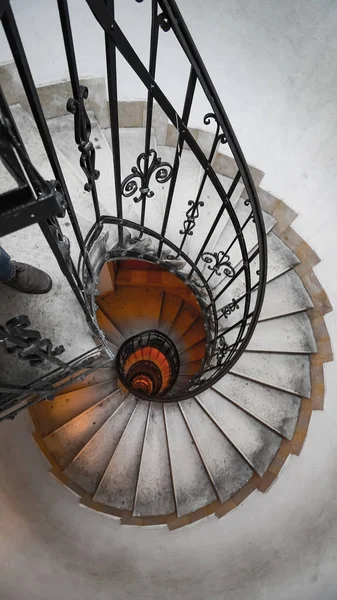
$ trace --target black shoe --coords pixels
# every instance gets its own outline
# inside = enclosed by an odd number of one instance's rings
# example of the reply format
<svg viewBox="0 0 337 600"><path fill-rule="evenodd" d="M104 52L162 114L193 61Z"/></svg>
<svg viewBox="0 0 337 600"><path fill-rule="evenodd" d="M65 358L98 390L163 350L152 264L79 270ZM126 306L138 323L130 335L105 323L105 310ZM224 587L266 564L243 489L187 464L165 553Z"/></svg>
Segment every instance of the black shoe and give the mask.
<svg viewBox="0 0 337 600"><path fill-rule="evenodd" d="M52 286L52 280L48 274L37 268L21 262L12 261L16 270L14 277L10 280L3 283L22 292L30 294L43 294L49 292Z"/></svg>

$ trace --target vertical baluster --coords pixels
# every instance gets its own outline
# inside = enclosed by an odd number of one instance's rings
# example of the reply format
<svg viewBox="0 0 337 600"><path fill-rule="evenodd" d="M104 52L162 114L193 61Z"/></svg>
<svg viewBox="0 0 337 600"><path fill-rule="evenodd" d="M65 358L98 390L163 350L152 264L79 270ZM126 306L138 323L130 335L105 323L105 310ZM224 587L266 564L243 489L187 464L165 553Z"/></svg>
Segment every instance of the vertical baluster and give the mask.
<svg viewBox="0 0 337 600"><path fill-rule="evenodd" d="M151 34L150 41L149 73L155 79L158 46L159 28L160 23L162 22L160 18L162 15L157 16L157 0L152 0ZM150 88L147 95L146 126L145 136L144 167L144 174L147 180L148 178L149 162L150 154L151 134L153 110L153 98L152 89ZM141 218L140 223L143 227L145 223L146 201L146 194L142 197ZM143 237L141 231L139 238Z"/></svg>
<svg viewBox="0 0 337 600"><path fill-rule="evenodd" d="M118 105L117 82L116 47L113 41L109 35L105 33L105 42L107 70L108 93L111 135L111 143L113 160L114 178L116 201L117 217L123 220L122 192L121 179L121 165L120 148L119 125ZM120 248L123 244L123 229L122 225L118 225L118 236ZM106 0L106 4L114 19L114 0Z"/></svg>
<svg viewBox="0 0 337 600"><path fill-rule="evenodd" d="M240 172L238 171L235 177L232 182L227 194L227 202L224 201L221 207L218 212L216 217L209 231L199 252L195 260L194 265L189 274L187 278L189 281L197 265L205 251L216 228L224 212L227 208L227 204L232 196L235 189L241 178Z"/></svg>
<svg viewBox="0 0 337 600"><path fill-rule="evenodd" d="M30 106L33 115L56 180L60 183L67 203L67 211L78 242L81 254L84 255L84 243L83 238L76 215L57 156L56 152L45 118L24 50L20 36L11 7L9 6L4 13L2 19L2 24L18 71ZM74 288L77 285L82 291L83 287L73 264L72 265L72 275L75 281L72 281L71 286L75 294L77 295ZM88 272L91 274L90 264L87 264Z"/></svg>
<svg viewBox="0 0 337 600"><path fill-rule="evenodd" d="M80 165L88 180L84 187L86 191L91 192L92 196L96 220L97 223L100 219L100 210L96 184L100 172L95 169L95 148L90 140L91 128L90 121L85 108L84 101L88 96L88 89L80 84L77 67L70 20L67 0L58 0L58 5L61 25L64 41L70 79L72 88L73 98L69 99L67 105L67 110L74 115L75 140L81 153L80 160Z"/></svg>
<svg viewBox="0 0 337 600"><path fill-rule="evenodd" d="M74 279L74 269L72 261L70 270L67 261L60 249L59 245L55 237L55 232L59 231L57 219L53 218L39 224L40 228L46 239L57 261L62 272L68 281L77 299L80 304L88 322L99 336L99 331L96 326L85 301L80 287L76 283Z"/></svg>
<svg viewBox="0 0 337 600"><path fill-rule="evenodd" d="M183 127L179 129L178 137L170 184L167 197L166 205L161 233L161 237L165 237L169 217L179 169L180 164L180 160L182 153L185 139L185 135L189 118L194 95L197 78L196 74L193 68L191 66L187 89L184 104L182 116ZM163 242L161 241L158 247L157 256L160 257L162 250Z"/></svg>
<svg viewBox="0 0 337 600"><path fill-rule="evenodd" d="M183 236L180 246L180 250L182 250L188 235L193 235L193 230L195 226L195 222L199 215L199 209L204 206L204 202L200 201L201 195L205 185L208 174L207 169L204 170L196 197L195 201L189 201L190 208L186 211L186 219L183 224L183 229L179 231ZM219 134L220 128L218 121L213 113L207 113L204 118L204 124L208 125L213 117L216 122L216 131L213 140L211 149L208 156L208 163L211 165L215 152L220 141L226 144L226 139L223 133ZM227 196L224 190L224 194L225 202L227 202Z"/></svg>

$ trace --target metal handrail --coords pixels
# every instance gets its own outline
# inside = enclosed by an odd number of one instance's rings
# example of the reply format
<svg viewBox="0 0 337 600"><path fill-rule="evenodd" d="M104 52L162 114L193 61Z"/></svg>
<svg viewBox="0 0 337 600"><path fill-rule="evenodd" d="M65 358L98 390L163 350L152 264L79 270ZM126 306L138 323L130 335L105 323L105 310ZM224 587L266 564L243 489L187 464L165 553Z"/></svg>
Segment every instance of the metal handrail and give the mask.
<svg viewBox="0 0 337 600"><path fill-rule="evenodd" d="M80 84L67 0L57 0L73 96L67 103L67 110L74 115L74 140L79 150L79 162L87 180L85 188L91 195L96 218L87 236L83 236L65 181L34 83L12 10L9 3L2 16L3 25L33 114L74 230L79 249L79 262L77 272L71 260L66 260L61 251L62 229L57 217L40 223L41 228L84 312L91 330L112 358L112 352L100 329L96 317L95 292L103 262L127 256L141 257L171 270L188 284L199 302L205 321L207 334L204 359L200 371L176 397L172 391L167 394L167 401L188 398L207 389L227 373L239 358L251 339L259 317L266 287L267 257L266 236L261 208L250 171L223 106L180 12L175 0L151 0L151 26L148 67L144 65L116 20L113 0L86 0L105 36L108 91L115 192L110 214L104 214L96 185L100 174L96 167L95 149L91 139L91 123L84 104L90 91ZM117 52L121 54L144 86L147 95L144 150L135 160L131 173L122 180L118 115ZM178 112L156 81L158 54L162 35L169 33L173 34L190 66L182 112ZM181 167L182 152L186 148L190 149L203 172L194 200L188 200L186 215L177 232L178 240L170 238L169 225L176 199L176 186ZM161 160L150 143L155 101L178 132L173 164ZM213 121L215 130L210 150L204 152L189 130L189 121L198 83L212 110L202 118L206 127ZM198 231L198 219L204 206L203 193L208 180L212 185L221 203L194 259L189 256L187 245L189 237ZM228 144L237 172L227 193L214 168L214 160L219 144ZM154 180L168 191L160 230L155 231L148 226L149 203L154 194L151 186ZM247 213L244 223L240 221L232 199L240 183L244 185ZM228 218L234 233L220 249L215 242L216 231ZM139 223L125 214L123 198L132 198L140 207ZM118 232L116 244L110 248L103 239L104 231L111 228ZM244 280L244 292L228 301L228 294L240 277ZM255 240L252 249L246 246L246 233L249 227ZM237 320L226 326L224 319L240 308ZM252 282L252 264L258 259L257 282ZM241 258L233 265L231 259L233 248ZM101 254L93 260L93 253L100 243ZM215 286L214 281L219 274L221 285ZM139 244L146 246L146 250L140 248ZM252 293L256 301L252 305Z"/></svg>

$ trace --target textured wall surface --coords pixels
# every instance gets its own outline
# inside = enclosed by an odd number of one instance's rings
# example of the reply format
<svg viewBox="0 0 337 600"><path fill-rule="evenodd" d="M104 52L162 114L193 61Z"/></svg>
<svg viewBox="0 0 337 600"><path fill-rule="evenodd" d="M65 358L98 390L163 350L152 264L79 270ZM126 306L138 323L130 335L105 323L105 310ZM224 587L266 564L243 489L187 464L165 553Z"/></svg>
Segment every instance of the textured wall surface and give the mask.
<svg viewBox="0 0 337 600"><path fill-rule="evenodd" d="M78 506L78 498L51 478L48 465L31 439L28 414L0 426L0 596L5 600L53 600L168 599L285 600L335 600L337 596L336 566L337 556L337 450L336 365L331 362L326 368L326 411L314 414L301 456L290 458L276 484L266 494L254 493L244 504L219 521L214 517L177 531L123 527L113 519ZM337 187L336 50L337 4L332 0L309 1L217 0L180 0L180 6L223 102L248 160L267 173L263 186L281 197L300 214L294 226L322 258L316 272L333 305L337 306L336 259ZM60 48L60 30L54 0L12 1L37 84L68 79L64 54ZM104 50L102 33L83 0L70 1L81 76L104 76ZM172 99L180 105L187 74L187 65L177 65L178 48L168 33L163 39L159 77ZM150 2L138 4L132 0L119 0L117 16L121 26L126 28L142 59L147 59L145 42L148 31L145 18ZM121 100L144 99L144 91L121 61L120 94ZM190 124L201 127L201 117L209 108L199 99ZM325 317L333 344L337 339L336 311ZM0 40L0 63L12 59L2 36Z"/></svg>

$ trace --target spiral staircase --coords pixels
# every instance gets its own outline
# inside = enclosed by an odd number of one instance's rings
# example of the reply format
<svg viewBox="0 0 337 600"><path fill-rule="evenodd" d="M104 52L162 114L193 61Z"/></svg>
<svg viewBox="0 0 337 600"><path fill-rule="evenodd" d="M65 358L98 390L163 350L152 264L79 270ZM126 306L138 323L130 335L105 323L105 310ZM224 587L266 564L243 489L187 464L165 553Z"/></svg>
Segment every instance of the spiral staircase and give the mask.
<svg viewBox="0 0 337 600"><path fill-rule="evenodd" d="M11 354L2 354L0 418L11 418L28 406L35 428L34 438L52 466L52 474L80 497L81 504L117 516L124 524L181 526L214 513L221 516L236 506L255 489L266 491L291 453L300 453L313 408L322 408L324 389L322 363L332 359L323 316L331 307L312 271L318 258L290 227L296 215L284 203L261 188L262 172L246 164L234 134L174 1L153 2L149 70L144 68L116 23L111 2L87 2L106 34L108 105L99 79L89 82L98 91L93 101L78 77L66 1L58 2L69 67L72 99L65 102L69 82L35 89L10 7L3 14L3 24L17 64L6 67L7 79L1 99L1 122L8 145L0 164L1 192L8 199L14 185L32 195L14 215L4 214L7 231L3 246L17 259L26 257L52 275L55 287L46 298L21 297L10 289L2 290L2 340ZM155 81L158 39L169 32L176 36L191 64L183 110L177 113ZM118 103L116 92L115 49L126 58L149 92L147 102ZM187 127L197 82L201 87L209 104L202 130ZM29 332L29 322L46 336L66 347L45 351L39 336ZM55 178L59 184L46 186Z"/></svg>

